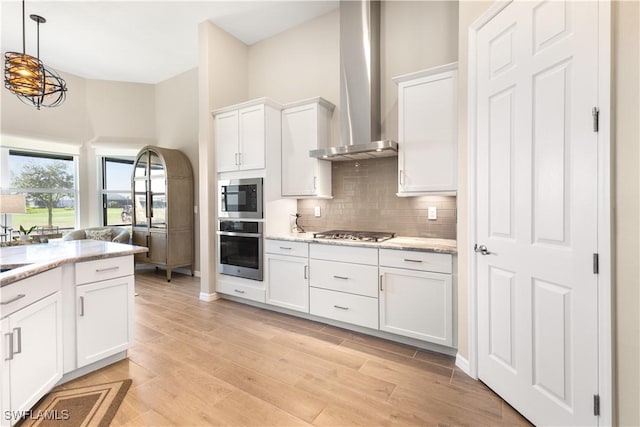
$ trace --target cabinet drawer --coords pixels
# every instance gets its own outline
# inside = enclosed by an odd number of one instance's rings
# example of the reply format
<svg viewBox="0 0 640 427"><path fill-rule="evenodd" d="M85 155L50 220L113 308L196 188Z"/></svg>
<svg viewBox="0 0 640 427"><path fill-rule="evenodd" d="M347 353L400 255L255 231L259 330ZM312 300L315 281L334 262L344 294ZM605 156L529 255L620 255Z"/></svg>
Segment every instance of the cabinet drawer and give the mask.
<svg viewBox="0 0 640 427"><path fill-rule="evenodd" d="M364 265L312 259L310 262L310 285L315 287L371 297L378 298L378 270L377 266Z"/></svg>
<svg viewBox="0 0 640 427"><path fill-rule="evenodd" d="M266 254L267 253L296 256L301 257L308 257L309 251L309 244L304 242L299 242L283 240L277 240L265 239Z"/></svg>
<svg viewBox="0 0 640 427"><path fill-rule="evenodd" d="M0 312L3 318L49 295L61 290L62 275L60 266L58 267L13 283L2 287L0 294Z"/></svg>
<svg viewBox="0 0 640 427"><path fill-rule="evenodd" d="M87 283L127 276L134 274L134 265L132 256L123 256L83 262L79 262L75 264L75 279L77 285Z"/></svg>
<svg viewBox="0 0 640 427"><path fill-rule="evenodd" d="M339 245L325 244L310 244L310 258L316 259L372 265L378 265L378 248L373 248L355 247Z"/></svg>
<svg viewBox="0 0 640 427"><path fill-rule="evenodd" d="M428 271L444 273L452 273L452 256L448 254L435 253L429 252L411 251L384 249L380 249L380 266L384 266L409 269L424 271Z"/></svg>
<svg viewBox="0 0 640 427"><path fill-rule="evenodd" d="M378 299L369 297L350 294L328 290L315 288L310 288L310 313L319 316L374 329L378 329Z"/></svg>
<svg viewBox="0 0 640 427"><path fill-rule="evenodd" d="M221 282L219 281L216 286L217 293L218 292L258 302L265 303L266 299L266 292L264 287L259 287L228 282Z"/></svg>

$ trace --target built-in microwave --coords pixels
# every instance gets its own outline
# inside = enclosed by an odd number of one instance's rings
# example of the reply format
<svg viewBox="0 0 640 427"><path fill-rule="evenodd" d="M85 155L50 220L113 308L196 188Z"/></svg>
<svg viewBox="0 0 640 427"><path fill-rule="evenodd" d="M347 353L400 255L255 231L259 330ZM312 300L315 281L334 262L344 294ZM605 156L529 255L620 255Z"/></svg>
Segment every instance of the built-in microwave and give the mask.
<svg viewBox="0 0 640 427"><path fill-rule="evenodd" d="M219 217L224 218L244 218L259 219L263 218L263 178L251 178L247 179L219 180L218 184L218 195Z"/></svg>

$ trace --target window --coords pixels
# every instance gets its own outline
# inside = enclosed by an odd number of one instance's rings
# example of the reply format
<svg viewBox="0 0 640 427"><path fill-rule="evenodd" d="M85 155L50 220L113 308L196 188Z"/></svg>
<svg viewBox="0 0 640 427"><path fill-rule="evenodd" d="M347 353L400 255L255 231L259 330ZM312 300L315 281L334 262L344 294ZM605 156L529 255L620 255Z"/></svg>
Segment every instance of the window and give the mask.
<svg viewBox="0 0 640 427"><path fill-rule="evenodd" d="M77 186L76 179L76 159L72 156L13 150L9 150L8 160L9 178L8 193L20 193L25 195L26 201L26 214L13 214L12 219L13 228L17 229L20 225L27 229L33 226L48 228L71 229L75 227L76 219Z"/></svg>
<svg viewBox="0 0 640 427"><path fill-rule="evenodd" d="M111 226L115 226L131 225L132 219L131 184L131 179L133 168L133 158L124 158L102 157L102 187L101 192L102 208L102 219L103 225Z"/></svg>

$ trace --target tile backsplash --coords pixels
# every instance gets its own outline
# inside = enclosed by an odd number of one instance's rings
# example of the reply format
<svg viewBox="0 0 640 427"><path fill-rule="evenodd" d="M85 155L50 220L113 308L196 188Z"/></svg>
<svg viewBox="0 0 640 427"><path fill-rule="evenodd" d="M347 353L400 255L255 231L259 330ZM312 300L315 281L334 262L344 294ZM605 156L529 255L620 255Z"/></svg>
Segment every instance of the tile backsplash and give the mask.
<svg viewBox="0 0 640 427"><path fill-rule="evenodd" d="M368 231L389 231L404 236L456 239L456 196L397 197L397 157L332 163L332 190L334 198L329 200L303 199L298 200L297 209L301 216L299 223L307 231L325 231L331 229L338 229ZM437 207L437 220L427 220L428 207ZM321 218L314 217L314 209L317 205L321 209Z"/></svg>

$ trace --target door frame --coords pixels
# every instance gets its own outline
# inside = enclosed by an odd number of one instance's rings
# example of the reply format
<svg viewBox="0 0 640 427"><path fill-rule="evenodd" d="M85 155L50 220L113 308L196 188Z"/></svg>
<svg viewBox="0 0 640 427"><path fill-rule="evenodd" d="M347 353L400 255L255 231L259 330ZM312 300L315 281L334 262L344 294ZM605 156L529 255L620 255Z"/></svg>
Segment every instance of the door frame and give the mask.
<svg viewBox="0 0 640 427"><path fill-rule="evenodd" d="M598 0L598 47L599 51L598 70L599 130L597 134L598 154L597 188L597 208L598 212L597 249L599 257L598 292L598 378L600 402L600 414L599 425L612 425L614 416L613 399L613 376L612 259L611 248L612 230L611 197L612 191L611 168L611 109L612 21L610 0ZM467 222L468 247L461 250L467 252L468 285L468 374L474 378L478 378L478 355L477 264L473 244L476 240L477 198L476 138L477 126L476 116L477 108L477 37L479 30L515 0L497 0L486 11L469 26L468 43L468 93L467 136L468 188L467 201L469 208L469 214Z"/></svg>

